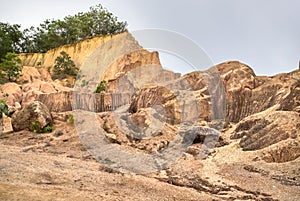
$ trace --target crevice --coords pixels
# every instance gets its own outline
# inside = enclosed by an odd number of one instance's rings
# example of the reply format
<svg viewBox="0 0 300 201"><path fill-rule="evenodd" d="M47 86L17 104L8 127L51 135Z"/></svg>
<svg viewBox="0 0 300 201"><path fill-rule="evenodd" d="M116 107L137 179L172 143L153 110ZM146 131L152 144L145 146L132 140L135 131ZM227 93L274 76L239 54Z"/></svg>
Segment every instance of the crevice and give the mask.
<svg viewBox="0 0 300 201"><path fill-rule="evenodd" d="M186 178L182 177L180 178L177 176L170 176L169 174L168 178L161 179L157 179L162 182L168 183L175 186L188 188L196 190L198 192L205 192L205 193L213 195L224 200L237 200L235 199L243 200L247 200L252 199L258 201L278 201L277 199L273 199L270 194L264 193L257 191L253 191L244 189L236 185L223 185L225 186L211 184L210 182L204 179L200 178ZM231 192L234 192L234 194L239 194L234 197L232 197Z"/></svg>

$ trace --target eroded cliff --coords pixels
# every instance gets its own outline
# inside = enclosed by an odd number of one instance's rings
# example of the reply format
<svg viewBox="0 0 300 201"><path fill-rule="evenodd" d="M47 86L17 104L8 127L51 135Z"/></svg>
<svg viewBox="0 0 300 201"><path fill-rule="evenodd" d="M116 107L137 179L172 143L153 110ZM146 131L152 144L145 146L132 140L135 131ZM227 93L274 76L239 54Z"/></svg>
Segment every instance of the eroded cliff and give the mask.
<svg viewBox="0 0 300 201"><path fill-rule="evenodd" d="M142 49L131 35L124 33L118 35L103 37L97 37L52 50L44 54L34 54L20 55L25 65L30 65L23 68L23 75L17 83L8 83L1 86L1 96L5 96L11 113L16 113L27 105L37 100L43 103L51 112L56 130L50 133L38 135L24 130L10 134L0 133L0 156L3 160L0 169L0 199L33 200L37 195L42 199L107 200L123 198L127 200L163 200L299 200L300 180L299 171L300 157L300 116L300 70L273 76L256 76L252 69L245 64L235 61L221 63L204 72L193 72L182 76L162 68L158 53ZM58 81L52 80L47 68L52 66L60 51L66 51L81 69L81 73L73 88L65 87ZM149 161L134 160L141 153L151 156L158 156L153 173L147 172ZM108 81L107 91L99 93L94 93L96 87L101 79ZM122 159L119 153L110 152L114 148L130 153L124 164L118 164ZM134 175L121 173L127 166L144 175ZM99 140L104 141L101 145L110 147L97 153ZM70 114L74 115L76 128L68 118ZM18 115L14 115L13 123L18 124ZM172 161L163 161L169 157L177 159ZM182 151L181 155L176 152L175 147ZM38 61L42 64L38 69ZM101 132L94 135L96 130ZM32 121L27 126L32 126Z"/></svg>
<svg viewBox="0 0 300 201"><path fill-rule="evenodd" d="M66 45L50 50L45 53L28 53L20 54L19 56L24 66L41 67L53 67L55 60L60 54L60 52L64 51L69 55L76 65L76 66L80 67L91 53L97 48L113 38L114 37L118 37L118 35L124 35L128 34L128 32L124 32L116 35L98 36L93 37L82 40L73 44ZM115 44L113 45L117 45L119 44Z"/></svg>

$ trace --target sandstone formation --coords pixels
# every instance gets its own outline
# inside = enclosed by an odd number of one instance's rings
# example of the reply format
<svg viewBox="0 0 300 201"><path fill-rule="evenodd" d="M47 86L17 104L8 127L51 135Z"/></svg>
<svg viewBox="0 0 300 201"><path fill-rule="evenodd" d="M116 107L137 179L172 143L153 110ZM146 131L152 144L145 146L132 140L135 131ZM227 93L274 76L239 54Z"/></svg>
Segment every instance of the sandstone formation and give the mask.
<svg viewBox="0 0 300 201"><path fill-rule="evenodd" d="M288 111L274 111L272 112L263 114L259 116L251 116L240 122L234 132L232 138L241 138L240 145L244 151L255 150L263 150L261 156L265 161L270 162L285 162L294 160L300 156L299 142L300 138L300 134L299 130L300 126L299 121L300 123L299 113Z"/></svg>
<svg viewBox="0 0 300 201"><path fill-rule="evenodd" d="M71 45L67 45L51 50L50 50L45 53L20 54L20 58L24 66L30 66L37 67L41 66L46 68L54 66L55 60L60 54L60 52L65 51L71 58L74 62L76 66L81 66L86 59L91 53L92 52L102 44L110 40L110 39L114 36L111 35L107 36L103 36L95 37L83 40ZM40 61L41 65L38 65ZM120 33L123 34L127 34L125 33Z"/></svg>
<svg viewBox="0 0 300 201"><path fill-rule="evenodd" d="M105 80L115 80L119 78L127 72L128 72L136 68L140 68L144 66L159 65L160 65L160 61L159 59L158 52L150 52L146 50L142 49L140 50L135 50L124 55L123 55L115 61L109 66L109 70L104 73L103 78Z"/></svg>
<svg viewBox="0 0 300 201"><path fill-rule="evenodd" d="M11 106L14 106L16 102L21 102L23 94L22 95L22 91L21 86L15 83L7 83L1 86L1 95L2 99L4 96L6 99L7 104Z"/></svg>
<svg viewBox="0 0 300 201"><path fill-rule="evenodd" d="M237 61L224 62L202 72L197 71L182 75L164 69L160 63L158 53L144 50L130 34L126 32L121 34L102 37L95 37L49 51L43 54L24 54L20 55L24 65L23 72L17 83L7 83L1 86L0 98L6 98L12 118L13 132L0 132L0 159L0 200L34 200L37 195L43 200L63 199L68 200L252 200L299 200L300 174L299 170L300 160L300 70L271 76L257 76L250 67ZM55 59L61 51L66 51L80 68L80 73L73 88L67 87L60 80L51 80L51 72ZM53 124L56 128L54 132L38 135L31 131ZM106 90L99 93L93 93L101 80L107 81ZM9 124L9 118L4 118L2 123ZM126 173L131 171L140 175Z"/></svg>
<svg viewBox="0 0 300 201"><path fill-rule="evenodd" d="M226 107L228 121L234 122L236 123L245 117L257 113L261 112L275 105L279 106L278 110L283 110L290 111L299 105L300 95L300 78L299 71L295 71L290 73L277 75L269 77L261 76L256 76L250 67L238 62L227 62L216 66L218 68L226 89L226 95L227 109Z"/></svg>

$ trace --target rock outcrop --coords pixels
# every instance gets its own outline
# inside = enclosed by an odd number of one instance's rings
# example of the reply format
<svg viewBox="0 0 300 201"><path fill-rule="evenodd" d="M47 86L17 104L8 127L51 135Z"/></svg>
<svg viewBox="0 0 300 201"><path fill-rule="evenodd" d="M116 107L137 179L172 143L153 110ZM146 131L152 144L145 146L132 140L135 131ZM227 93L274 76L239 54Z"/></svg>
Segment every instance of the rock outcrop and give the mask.
<svg viewBox="0 0 300 201"><path fill-rule="evenodd" d="M109 70L105 72L103 76L103 80L115 80L121 77L121 76L134 69L153 65L161 65L160 62L158 52L150 52L146 50L142 49L138 50L135 50L124 55L123 55L115 61L109 66Z"/></svg>
<svg viewBox="0 0 300 201"><path fill-rule="evenodd" d="M51 114L46 106L42 103L38 101L35 101L24 108L20 111L17 112L13 114L12 119L12 123L14 131L27 130L38 132L39 132L45 127L52 124L53 122L51 115Z"/></svg>
<svg viewBox="0 0 300 201"><path fill-rule="evenodd" d="M279 104L279 110L283 110L290 111L300 104L300 76L298 71L294 71L294 72L267 77L263 76L255 76L253 70L248 66L239 62L227 62L217 65L217 67L223 80L226 91L226 108L228 121L234 122L236 123L246 117L263 111L275 105Z"/></svg>
<svg viewBox="0 0 300 201"><path fill-rule="evenodd" d="M23 97L21 86L15 83L5 83L5 84L1 86L1 92L0 94L1 98L5 98L6 99L6 103L11 106L14 106L16 102L18 102L20 103Z"/></svg>
<svg viewBox="0 0 300 201"><path fill-rule="evenodd" d="M162 106L166 114L167 120L168 123L172 124L176 124L180 123L181 115L180 117L180 113L176 112L179 111L179 105L175 98L176 98L175 94L167 88L154 86L154 87L145 88L137 91L132 97L130 102L131 102L129 109L129 112L134 113L138 112L141 108L149 108L157 106L155 105Z"/></svg>
<svg viewBox="0 0 300 201"><path fill-rule="evenodd" d="M300 156L300 150L299 146L300 138L300 118L298 112L288 111L267 111L262 113L259 115L253 115L246 118L236 125L237 127L233 133L232 138L241 138L240 144L241 148L245 151L249 151L262 150L261 158L268 162L285 162L289 161L294 160Z"/></svg>

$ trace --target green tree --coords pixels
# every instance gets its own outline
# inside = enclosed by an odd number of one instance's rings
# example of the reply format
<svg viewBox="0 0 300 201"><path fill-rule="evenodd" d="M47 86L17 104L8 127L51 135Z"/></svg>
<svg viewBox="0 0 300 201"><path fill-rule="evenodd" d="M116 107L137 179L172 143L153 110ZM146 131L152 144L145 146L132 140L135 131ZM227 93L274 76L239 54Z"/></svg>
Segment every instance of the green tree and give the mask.
<svg viewBox="0 0 300 201"><path fill-rule="evenodd" d="M72 61L70 56L64 51L62 51L61 53L60 51L60 56L57 57L55 61L54 70L54 74L53 78L56 79L63 79L67 77L68 75L71 76L76 77L76 76L78 73L78 69L73 61Z"/></svg>
<svg viewBox="0 0 300 201"><path fill-rule="evenodd" d="M20 29L20 25L15 24L13 25L7 24L9 23L4 23L0 22L0 60L4 58L6 56L7 52L14 52L19 53L21 50L22 32L18 29Z"/></svg>
<svg viewBox="0 0 300 201"><path fill-rule="evenodd" d="M49 50L66 44L70 44L76 42L85 38L94 36L99 35L104 35L120 33L126 31L127 22L119 22L117 18L111 13L100 5L94 7L90 7L89 11L84 13L80 12L73 16L68 16L61 20L46 20L42 23L36 29L26 30L26 34L27 33L31 32L30 41L26 36L22 42L26 42L26 47L34 48L36 52L45 52ZM32 42L33 40L34 45L30 44L28 47L28 42Z"/></svg>
<svg viewBox="0 0 300 201"><path fill-rule="evenodd" d="M9 52L8 52L2 60L2 61L0 64L0 76L2 81L3 81L7 80L12 82L17 80L20 76L22 71L22 63L20 59L17 54Z"/></svg>
<svg viewBox="0 0 300 201"><path fill-rule="evenodd" d="M32 26L28 29L24 29L22 33L22 37L21 50L22 53L27 53L38 52L35 40L35 36L37 33L36 28Z"/></svg>
<svg viewBox="0 0 300 201"><path fill-rule="evenodd" d="M20 31L20 25L16 24L12 25L0 22L0 59L5 57L7 52L13 52L17 53L24 52L45 52L49 50L63 45L70 44L89 37L100 35L117 34L126 31L127 22L118 21L117 17L111 13L101 5L98 5L94 7L90 7L89 11L84 13L80 12L72 16L67 16L61 20L46 20L37 27L32 27L23 31Z"/></svg>
<svg viewBox="0 0 300 201"><path fill-rule="evenodd" d="M85 13L79 13L74 17L78 19L80 31L79 34L79 39L97 35L104 35L120 33L126 31L127 23L128 22L119 22L117 18L111 13L101 5L96 5L98 6L92 7L91 6L89 11Z"/></svg>

